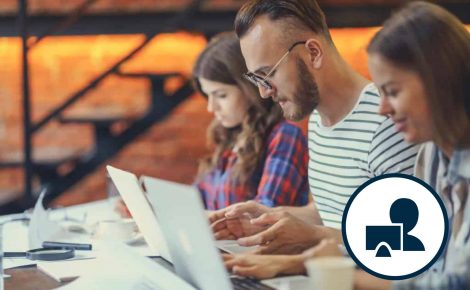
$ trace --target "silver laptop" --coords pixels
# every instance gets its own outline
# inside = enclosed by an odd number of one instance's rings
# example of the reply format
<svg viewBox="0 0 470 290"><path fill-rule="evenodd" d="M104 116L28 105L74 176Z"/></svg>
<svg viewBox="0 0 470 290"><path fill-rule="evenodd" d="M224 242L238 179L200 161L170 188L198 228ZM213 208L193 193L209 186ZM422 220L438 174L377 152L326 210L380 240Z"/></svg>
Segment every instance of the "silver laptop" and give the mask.
<svg viewBox="0 0 470 290"><path fill-rule="evenodd" d="M108 165L107 170L111 178L119 193L128 207L136 223L152 251L159 251L160 254L156 253L156 255L160 255L171 262L170 255L164 239L162 236L159 224L153 211L141 186L141 183L134 174ZM222 241L216 241L216 246L220 249L228 253L241 253L254 250L257 246L251 247L240 246L235 240L224 240Z"/></svg>
<svg viewBox="0 0 470 290"><path fill-rule="evenodd" d="M146 197L146 196L140 185L139 181L135 175L129 172L118 169L111 166L107 166L107 170L113 182L124 201L150 249L154 255L158 255L171 262L171 256L159 225L152 208Z"/></svg>
<svg viewBox="0 0 470 290"><path fill-rule="evenodd" d="M149 194L149 199L154 208L173 260L173 264L178 275L197 288L207 290L252 289L274 289L281 284L286 288L286 283L291 287L283 289L308 289L309 279L304 276L296 276L285 278L280 283L278 279L260 282L249 279L230 277L225 268L220 254L216 246L203 205L199 192L193 187L154 178L148 177L143 177L143 181Z"/></svg>

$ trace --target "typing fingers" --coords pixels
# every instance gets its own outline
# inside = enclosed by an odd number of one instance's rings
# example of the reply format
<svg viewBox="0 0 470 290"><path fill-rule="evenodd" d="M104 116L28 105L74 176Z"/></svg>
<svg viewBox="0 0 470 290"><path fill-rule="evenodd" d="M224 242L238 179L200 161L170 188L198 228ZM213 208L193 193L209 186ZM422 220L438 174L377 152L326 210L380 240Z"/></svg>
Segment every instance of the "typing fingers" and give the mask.
<svg viewBox="0 0 470 290"><path fill-rule="evenodd" d="M238 239L238 243L242 246L250 246L261 245L266 244L270 242L275 239L275 234L273 230L270 228L266 230L252 236L247 237Z"/></svg>
<svg viewBox="0 0 470 290"><path fill-rule="evenodd" d="M282 218L284 217L284 212L270 212L272 213L267 213L263 214L257 218L251 220L251 223L254 225L263 226L275 224L277 222Z"/></svg>
<svg viewBox="0 0 470 290"><path fill-rule="evenodd" d="M236 236L231 233L228 229L223 229L214 233L214 236L216 240L236 240L237 238Z"/></svg>

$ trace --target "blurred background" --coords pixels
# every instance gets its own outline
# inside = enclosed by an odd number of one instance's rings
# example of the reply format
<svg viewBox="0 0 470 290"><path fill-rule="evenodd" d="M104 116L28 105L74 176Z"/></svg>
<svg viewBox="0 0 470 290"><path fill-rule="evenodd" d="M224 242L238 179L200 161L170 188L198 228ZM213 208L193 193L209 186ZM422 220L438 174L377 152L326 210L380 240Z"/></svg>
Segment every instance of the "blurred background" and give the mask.
<svg viewBox="0 0 470 290"><path fill-rule="evenodd" d="M219 32L232 29L235 14L244 1L228 0L195 1L189 0L2 0L0 8L0 214L21 211L31 206L41 189L48 187L47 202L52 206L76 204L104 198L108 192L105 165L110 164L129 171L190 184L195 176L199 159L208 152L205 130L212 117L206 110L206 102L202 97L194 94L190 84L190 73L195 59L210 37ZM320 4L326 14L333 38L340 52L356 70L368 77L365 47L381 24L395 8L407 1L385 0L321 0ZM466 0L434 1L444 6L466 23L470 23L470 1ZM306 119L300 123L306 130Z"/></svg>

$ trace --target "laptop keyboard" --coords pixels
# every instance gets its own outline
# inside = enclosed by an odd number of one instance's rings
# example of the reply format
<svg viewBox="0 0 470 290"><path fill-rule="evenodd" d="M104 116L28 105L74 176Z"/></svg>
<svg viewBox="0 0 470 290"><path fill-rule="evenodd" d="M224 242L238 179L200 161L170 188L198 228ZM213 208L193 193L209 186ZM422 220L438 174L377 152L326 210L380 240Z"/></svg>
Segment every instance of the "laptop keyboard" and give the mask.
<svg viewBox="0 0 470 290"><path fill-rule="evenodd" d="M234 277L230 278L235 290L250 290L254 289L265 290L271 290L275 288L273 288L263 284L257 280L248 278Z"/></svg>

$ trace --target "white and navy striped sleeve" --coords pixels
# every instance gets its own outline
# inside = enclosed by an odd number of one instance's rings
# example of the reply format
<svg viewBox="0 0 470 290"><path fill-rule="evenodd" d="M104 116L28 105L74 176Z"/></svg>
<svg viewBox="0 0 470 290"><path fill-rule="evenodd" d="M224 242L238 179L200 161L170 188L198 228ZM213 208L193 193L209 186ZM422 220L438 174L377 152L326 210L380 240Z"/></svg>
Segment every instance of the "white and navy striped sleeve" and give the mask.
<svg viewBox="0 0 470 290"><path fill-rule="evenodd" d="M373 177L388 173L402 173L412 175L416 156L419 149L419 145L410 144L405 141L402 134L396 130L393 121L389 118L385 118L383 122L378 126L371 142L368 157L368 168L370 177Z"/></svg>

